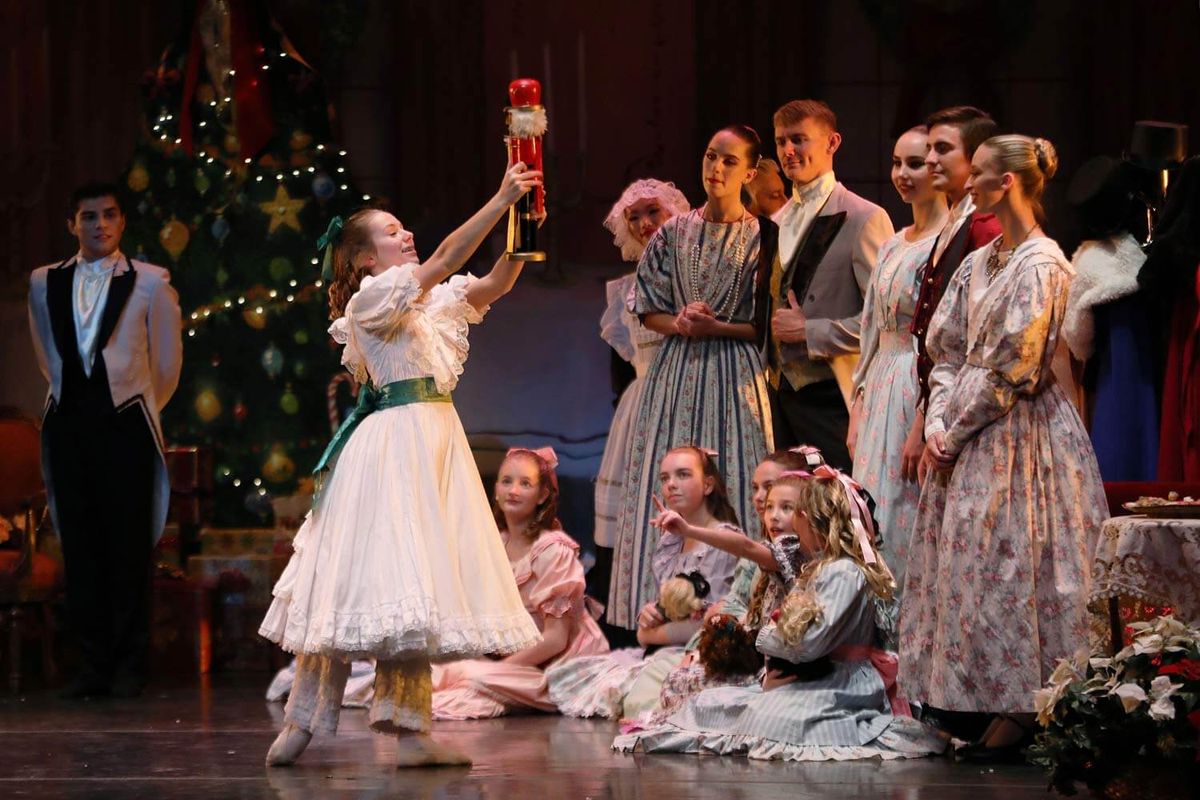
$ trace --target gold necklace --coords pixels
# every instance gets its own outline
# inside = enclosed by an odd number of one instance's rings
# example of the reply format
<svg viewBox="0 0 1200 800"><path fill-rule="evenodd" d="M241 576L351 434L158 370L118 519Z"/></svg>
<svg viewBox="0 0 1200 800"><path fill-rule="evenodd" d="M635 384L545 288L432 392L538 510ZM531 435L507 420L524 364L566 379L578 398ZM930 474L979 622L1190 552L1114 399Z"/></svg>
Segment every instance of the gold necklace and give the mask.
<svg viewBox="0 0 1200 800"><path fill-rule="evenodd" d="M1032 232L1038 228L1039 224L1035 222L1033 226L1026 230L1020 240L1007 250L1001 250L1003 235L997 238L990 250L985 266L985 272L988 283L991 284L999 273L1005 267L1018 246L1026 241ZM1002 252L1007 254L1003 263L999 260Z"/></svg>

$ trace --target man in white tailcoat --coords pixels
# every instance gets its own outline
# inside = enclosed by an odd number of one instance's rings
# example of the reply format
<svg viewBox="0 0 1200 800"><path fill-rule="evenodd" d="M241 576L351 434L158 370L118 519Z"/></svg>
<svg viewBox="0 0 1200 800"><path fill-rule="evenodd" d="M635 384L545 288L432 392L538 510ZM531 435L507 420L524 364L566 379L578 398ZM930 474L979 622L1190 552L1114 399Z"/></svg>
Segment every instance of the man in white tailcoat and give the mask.
<svg viewBox="0 0 1200 800"><path fill-rule="evenodd" d="M119 248L125 222L116 186L92 183L73 192L68 230L79 240L79 253L60 263L33 271L29 299L30 326L39 364L49 386L42 431L43 471L52 518L62 542L65 563L68 618L81 647L82 669L65 694L72 697L112 694L126 697L139 695L147 677L152 551L165 523L169 493L159 414L178 384L182 358L181 311L166 269L128 258Z"/></svg>

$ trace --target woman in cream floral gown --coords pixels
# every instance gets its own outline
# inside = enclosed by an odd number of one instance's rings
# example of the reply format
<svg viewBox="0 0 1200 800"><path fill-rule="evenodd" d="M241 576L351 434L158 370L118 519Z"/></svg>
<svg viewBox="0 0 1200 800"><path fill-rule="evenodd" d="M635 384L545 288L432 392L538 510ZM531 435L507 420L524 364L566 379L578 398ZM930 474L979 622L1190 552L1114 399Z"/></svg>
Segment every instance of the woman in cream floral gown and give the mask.
<svg viewBox="0 0 1200 800"><path fill-rule="evenodd" d="M988 140L976 150L969 187L980 210L995 212L1004 233L996 241L970 254L952 281L930 325L928 343L935 362L926 422L927 458L940 472L926 478L911 546L901 613L901 682L910 696L940 709L1001 715L969 753L986 759L1015 753L1034 707L1033 694L1052 672L1058 659L1070 656L1087 642L1088 551L1106 514L1105 496L1089 436L1052 368L1073 269L1055 242L1041 233L1039 200L1045 182L1057 164L1049 141L1002 135Z"/></svg>

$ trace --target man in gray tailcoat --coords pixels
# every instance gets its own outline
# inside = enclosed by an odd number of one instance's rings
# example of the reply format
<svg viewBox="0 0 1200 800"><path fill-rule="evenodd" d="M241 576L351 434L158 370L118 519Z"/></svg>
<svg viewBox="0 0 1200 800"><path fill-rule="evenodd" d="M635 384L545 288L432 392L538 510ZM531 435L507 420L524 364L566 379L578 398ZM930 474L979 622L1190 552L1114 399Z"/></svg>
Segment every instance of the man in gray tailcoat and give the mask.
<svg viewBox="0 0 1200 800"><path fill-rule="evenodd" d="M772 387L775 447L785 448L806 442L819 448L829 463L848 471L852 465L846 445L850 384L859 351L859 318L880 245L895 233L885 210L850 191L833 176L833 158L841 142L834 111L818 100L794 100L781 107L774 116L775 145L781 167L793 184L791 199L772 217L779 227L777 255L769 274L758 275L755 315Z"/></svg>

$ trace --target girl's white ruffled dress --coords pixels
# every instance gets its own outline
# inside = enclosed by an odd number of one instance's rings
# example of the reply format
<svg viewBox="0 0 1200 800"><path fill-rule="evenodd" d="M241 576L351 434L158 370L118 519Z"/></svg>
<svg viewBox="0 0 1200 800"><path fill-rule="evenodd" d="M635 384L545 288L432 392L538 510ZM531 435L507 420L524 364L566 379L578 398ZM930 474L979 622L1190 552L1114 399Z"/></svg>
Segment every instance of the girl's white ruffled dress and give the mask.
<svg viewBox="0 0 1200 800"><path fill-rule="evenodd" d="M379 410L367 416L349 438L328 475L319 502L296 535L294 555L274 589L274 598L259 633L291 652L350 658L402 659L423 656L435 662L517 651L537 643L540 634L524 607L462 425L451 402L422 402ZM344 347L342 362L361 383L369 378L376 387L407 379L431 377L440 393L449 393L457 383L468 354L468 323L479 323L484 315L465 299L472 276L456 276L423 294L410 264L367 277L329 333Z"/></svg>

